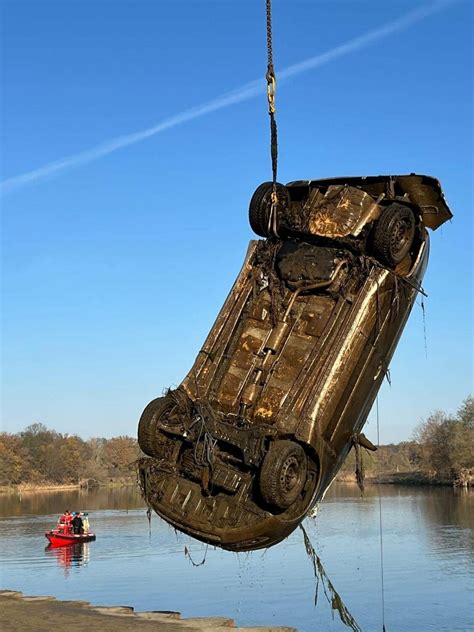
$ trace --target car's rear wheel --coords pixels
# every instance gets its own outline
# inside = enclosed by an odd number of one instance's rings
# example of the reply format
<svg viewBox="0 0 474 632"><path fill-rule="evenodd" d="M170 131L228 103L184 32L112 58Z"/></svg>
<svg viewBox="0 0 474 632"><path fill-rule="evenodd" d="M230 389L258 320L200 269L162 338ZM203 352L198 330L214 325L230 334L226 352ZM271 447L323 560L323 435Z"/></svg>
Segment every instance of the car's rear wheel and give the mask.
<svg viewBox="0 0 474 632"><path fill-rule="evenodd" d="M150 402L144 410L141 416L138 427L138 442L142 451L149 456L160 456L161 452L160 447L161 441L156 430L157 424L177 403L170 397L160 397Z"/></svg>
<svg viewBox="0 0 474 632"><path fill-rule="evenodd" d="M263 237L268 237L270 234L269 225L271 206L271 195L273 190L273 186L272 182L265 182L256 189L251 199L249 207L249 222L252 229L255 233ZM288 189L283 185L277 182L276 189L279 209L288 207L290 199Z"/></svg>
<svg viewBox="0 0 474 632"><path fill-rule="evenodd" d="M281 440L272 443L262 465L260 476L260 489L263 499L269 505L281 509L286 509L292 505L301 494L305 484L307 475L307 464L306 455L302 447L293 441Z"/></svg>
<svg viewBox="0 0 474 632"><path fill-rule="evenodd" d="M409 207L395 203L387 207L383 212L376 224L374 230L372 243L375 256L380 259L383 263L393 267L402 261L412 248L415 232L415 217L413 212Z"/></svg>

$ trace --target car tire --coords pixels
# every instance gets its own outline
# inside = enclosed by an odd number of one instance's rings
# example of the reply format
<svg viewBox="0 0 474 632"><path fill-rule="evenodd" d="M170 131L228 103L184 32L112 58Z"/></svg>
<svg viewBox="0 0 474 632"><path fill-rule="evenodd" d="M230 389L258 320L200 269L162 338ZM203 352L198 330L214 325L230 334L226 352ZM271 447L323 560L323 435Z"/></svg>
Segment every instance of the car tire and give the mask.
<svg viewBox="0 0 474 632"><path fill-rule="evenodd" d="M270 235L269 224L271 205L271 194L273 190L273 182L265 182L256 189L251 199L249 207L249 222L252 229L258 236L267 237ZM284 208L288 207L290 199L288 189L283 185L277 182L276 189L280 208Z"/></svg>
<svg viewBox="0 0 474 632"><path fill-rule="evenodd" d="M174 400L169 397L160 397L150 402L144 410L139 421L138 428L138 442L142 451L149 456L160 456L159 447L155 444L159 443L156 432L157 421L165 414L170 411L175 404Z"/></svg>
<svg viewBox="0 0 474 632"><path fill-rule="evenodd" d="M266 503L281 510L286 509L292 505L300 495L306 482L307 472L307 464L306 455L302 447L293 441L285 440L272 442L269 450L264 459L260 473L260 490L263 498Z"/></svg>
<svg viewBox="0 0 474 632"><path fill-rule="evenodd" d="M374 255L384 263L392 267L396 266L404 259L411 249L415 234L415 217L413 212L409 207L395 203L386 208L376 223L374 230L372 243L373 247Z"/></svg>

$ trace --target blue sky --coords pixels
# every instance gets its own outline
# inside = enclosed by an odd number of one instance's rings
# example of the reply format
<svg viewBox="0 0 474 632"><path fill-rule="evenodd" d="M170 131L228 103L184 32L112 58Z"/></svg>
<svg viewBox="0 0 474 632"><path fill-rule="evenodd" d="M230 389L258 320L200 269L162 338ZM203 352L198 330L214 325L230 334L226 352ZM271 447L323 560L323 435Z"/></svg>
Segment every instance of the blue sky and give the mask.
<svg viewBox="0 0 474 632"><path fill-rule="evenodd" d="M2 182L16 182L2 197L3 408L2 429L14 432L37 420L60 431L88 436L134 434L142 407L169 385L177 385L190 367L240 267L251 233L247 220L248 201L257 184L270 178L266 101L263 94L207 114L88 162L22 181L18 177L120 137L153 127L162 121L213 100L264 75L266 61L264 0L85 1L30 2L2 1L3 76L2 81ZM334 49L420 9L428 15L282 83L277 94L281 181L329 176L420 172L440 178L455 219L433 234L430 266L425 278L427 358L421 308L414 309L391 366L392 386L384 385L380 395L381 441L408 439L415 425L436 408L454 411L472 389L472 1L441 2L349 0L274 0L274 39L276 71ZM371 414L367 435L374 438L375 422Z"/></svg>

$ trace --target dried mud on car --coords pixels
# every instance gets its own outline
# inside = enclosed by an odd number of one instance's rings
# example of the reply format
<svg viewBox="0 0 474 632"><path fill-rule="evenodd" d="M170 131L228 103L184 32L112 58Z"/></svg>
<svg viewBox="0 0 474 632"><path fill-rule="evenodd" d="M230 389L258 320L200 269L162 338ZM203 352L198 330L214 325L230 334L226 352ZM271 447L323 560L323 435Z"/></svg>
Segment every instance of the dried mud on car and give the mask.
<svg viewBox="0 0 474 632"><path fill-rule="evenodd" d="M138 436L141 449L147 456L139 461L140 484L148 505L173 526L203 541L232 550L250 550L274 545L292 532L324 494L352 446L373 447L361 432L419 290L428 259L429 243L427 228L435 229L452 216L436 179L413 174L405 176L383 176L290 182L276 187L278 204L272 204L273 184L265 183L257 188L250 203L249 216L251 227L263 239L250 242L244 264L194 364L179 387L150 402L140 418Z"/></svg>

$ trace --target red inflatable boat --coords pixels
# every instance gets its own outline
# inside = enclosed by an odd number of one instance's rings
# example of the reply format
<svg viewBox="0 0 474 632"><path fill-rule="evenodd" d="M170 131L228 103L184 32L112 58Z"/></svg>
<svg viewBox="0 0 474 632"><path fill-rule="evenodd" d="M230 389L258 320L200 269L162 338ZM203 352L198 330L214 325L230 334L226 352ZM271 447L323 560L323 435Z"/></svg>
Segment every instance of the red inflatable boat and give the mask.
<svg viewBox="0 0 474 632"><path fill-rule="evenodd" d="M72 515L67 509L59 518L55 528L45 533L46 538L49 540L51 546L56 547L88 542L95 540L96 538L95 534L89 531L89 523L88 512L74 512ZM80 533L74 533L74 531L80 531Z"/></svg>
<svg viewBox="0 0 474 632"><path fill-rule="evenodd" d="M46 538L47 538L52 546L56 547L69 545L74 544L87 542L94 541L96 538L95 534L91 533L76 534L70 533L66 533L61 529L55 529L45 533Z"/></svg>

